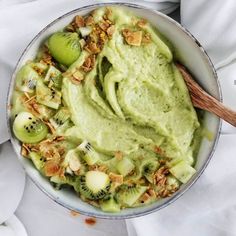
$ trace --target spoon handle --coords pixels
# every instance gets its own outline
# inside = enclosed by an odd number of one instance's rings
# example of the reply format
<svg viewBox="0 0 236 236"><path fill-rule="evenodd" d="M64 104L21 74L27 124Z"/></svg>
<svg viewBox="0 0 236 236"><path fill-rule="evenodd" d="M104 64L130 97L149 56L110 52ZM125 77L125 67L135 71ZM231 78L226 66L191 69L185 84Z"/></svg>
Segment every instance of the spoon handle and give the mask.
<svg viewBox="0 0 236 236"><path fill-rule="evenodd" d="M213 113L227 122L236 127L236 112L231 109L227 107L216 99L203 90L193 79L189 72L181 65L177 63L177 66L179 69L185 81L189 91L194 106L196 107L210 112Z"/></svg>

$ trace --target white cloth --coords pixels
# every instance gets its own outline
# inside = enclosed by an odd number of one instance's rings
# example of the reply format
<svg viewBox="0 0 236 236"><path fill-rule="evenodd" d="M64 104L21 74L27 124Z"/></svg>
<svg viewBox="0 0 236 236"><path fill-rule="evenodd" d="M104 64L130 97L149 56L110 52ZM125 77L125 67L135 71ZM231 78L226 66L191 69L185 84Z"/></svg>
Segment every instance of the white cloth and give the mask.
<svg viewBox="0 0 236 236"><path fill-rule="evenodd" d="M131 220L127 220L127 225L129 236L144 236L142 235L154 236L158 235L165 236L175 235L176 236L207 236L211 235L218 236L236 236L236 186L235 182L236 174L236 129L223 121L222 133L215 153L209 165L204 173L193 187L178 200L166 208L147 216ZM235 18L236 4L235 0L229 0L225 1L219 0L181 0L181 19L182 23L200 42L208 52L215 65L218 69L218 74L222 89L224 103L232 108L236 110L236 63L235 59L236 55L236 23Z"/></svg>
<svg viewBox="0 0 236 236"><path fill-rule="evenodd" d="M0 147L0 224L2 223L11 217L15 211L22 197L24 189L25 183L25 174L20 164L17 160L17 158L9 142L8 142Z"/></svg>

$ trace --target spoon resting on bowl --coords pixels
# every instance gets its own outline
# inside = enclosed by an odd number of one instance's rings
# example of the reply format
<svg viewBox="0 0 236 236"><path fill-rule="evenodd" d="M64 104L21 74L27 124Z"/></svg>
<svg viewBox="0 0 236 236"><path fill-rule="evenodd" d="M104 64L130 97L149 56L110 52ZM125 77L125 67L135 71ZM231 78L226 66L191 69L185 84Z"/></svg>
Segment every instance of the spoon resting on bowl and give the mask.
<svg viewBox="0 0 236 236"><path fill-rule="evenodd" d="M236 127L236 112L227 107L203 90L194 80L191 75L184 66L178 63L176 63L176 65L181 73L185 81L189 91L192 102L194 106L203 110L209 111L209 112L213 113L227 122Z"/></svg>

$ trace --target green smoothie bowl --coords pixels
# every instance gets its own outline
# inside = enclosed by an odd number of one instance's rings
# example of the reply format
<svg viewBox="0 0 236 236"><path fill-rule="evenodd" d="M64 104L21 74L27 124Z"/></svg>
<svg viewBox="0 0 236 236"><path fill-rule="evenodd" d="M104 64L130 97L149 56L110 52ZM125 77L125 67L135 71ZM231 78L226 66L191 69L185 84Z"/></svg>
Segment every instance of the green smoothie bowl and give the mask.
<svg viewBox="0 0 236 236"><path fill-rule="evenodd" d="M188 90L180 72L176 66L176 62L183 64L209 93L221 100L221 95L216 73L210 60L197 40L179 24L164 14L137 5L114 3L92 5L77 9L60 17L44 28L30 43L19 60L12 78L9 91L7 116L12 144L26 172L36 185L53 200L67 208L93 217L112 219L125 219L144 215L158 210L170 204L183 194L198 178L206 167L214 151L220 131L220 119L211 114L194 108L191 101Z"/></svg>

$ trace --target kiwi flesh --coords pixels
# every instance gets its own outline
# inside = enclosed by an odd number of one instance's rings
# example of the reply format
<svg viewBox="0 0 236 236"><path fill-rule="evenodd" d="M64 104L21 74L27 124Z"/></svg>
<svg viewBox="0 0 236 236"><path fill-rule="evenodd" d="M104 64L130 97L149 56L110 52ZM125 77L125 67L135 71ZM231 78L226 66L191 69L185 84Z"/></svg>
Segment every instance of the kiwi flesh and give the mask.
<svg viewBox="0 0 236 236"><path fill-rule="evenodd" d="M125 176L127 175L135 169L135 165L133 164L132 160L131 160L127 158L123 158L122 160L118 162L116 167L118 171L121 175Z"/></svg>
<svg viewBox="0 0 236 236"><path fill-rule="evenodd" d="M142 168L141 172L142 170L142 175L151 183L153 183L153 175L155 171L156 171L159 166L159 162L157 160L153 159L146 159L148 160L144 160L142 163L141 170Z"/></svg>
<svg viewBox="0 0 236 236"><path fill-rule="evenodd" d="M13 131L16 137L21 141L25 143L35 143L39 142L44 139L47 135L48 133L48 129L46 125L39 119L32 115L31 113L27 112L20 112L16 117L13 123Z"/></svg>
<svg viewBox="0 0 236 236"><path fill-rule="evenodd" d="M79 184L79 190L80 194L84 196L85 198L93 200L105 198L104 197L107 195L110 188L110 181L109 177L106 173L99 171L88 171L85 175L81 176L80 175Z"/></svg>
<svg viewBox="0 0 236 236"><path fill-rule="evenodd" d="M119 212L120 210L120 205L113 196L109 196L107 197L100 202L100 204L102 211L107 212L113 212L111 213Z"/></svg>
<svg viewBox="0 0 236 236"><path fill-rule="evenodd" d="M124 185L121 185L119 190L116 196L118 200L121 204L126 206L131 207L135 204L140 197L144 194L147 189L147 187L146 186L136 185L128 185L122 184Z"/></svg>
<svg viewBox="0 0 236 236"><path fill-rule="evenodd" d="M51 88L52 86L58 89L60 89L62 85L62 73L55 67L51 65L50 66L44 79L44 81L48 83L48 86L49 84Z"/></svg>
<svg viewBox="0 0 236 236"><path fill-rule="evenodd" d="M61 107L59 111L50 119L50 121L55 128L59 128L57 127L64 125L62 124L66 124L64 123L69 120L70 116L70 114L69 110L64 107Z"/></svg>
<svg viewBox="0 0 236 236"><path fill-rule="evenodd" d="M42 174L43 172L43 170L45 162L44 161L42 157L38 153L34 152L30 152L29 155L30 158L37 170L38 169Z"/></svg>
<svg viewBox="0 0 236 236"><path fill-rule="evenodd" d="M53 88L48 88L42 81L38 81L36 87L36 98L37 102L41 104L54 109L58 109L60 104L61 104L61 92L60 92Z"/></svg>
<svg viewBox="0 0 236 236"><path fill-rule="evenodd" d="M35 89L37 82L40 78L37 72L28 64L22 67L17 74L16 79L16 90L29 93L33 93Z"/></svg>
<svg viewBox="0 0 236 236"><path fill-rule="evenodd" d="M191 177L196 173L196 170L190 165L185 161L181 161L171 168L169 170L172 175L177 178L180 182L184 183L188 182Z"/></svg>
<svg viewBox="0 0 236 236"><path fill-rule="evenodd" d="M94 150L92 146L89 142L85 140L85 141L82 142L78 147L79 150L83 151L84 155L83 156L83 160L89 165L93 165L97 163L100 159L99 154Z"/></svg>
<svg viewBox="0 0 236 236"><path fill-rule="evenodd" d="M80 55L81 50L79 40L78 34L74 32L75 33L67 32L58 32L56 33L55 33L49 38L48 43L48 47L50 52L54 58L55 60L64 65L69 66L74 62L77 60Z"/></svg>

